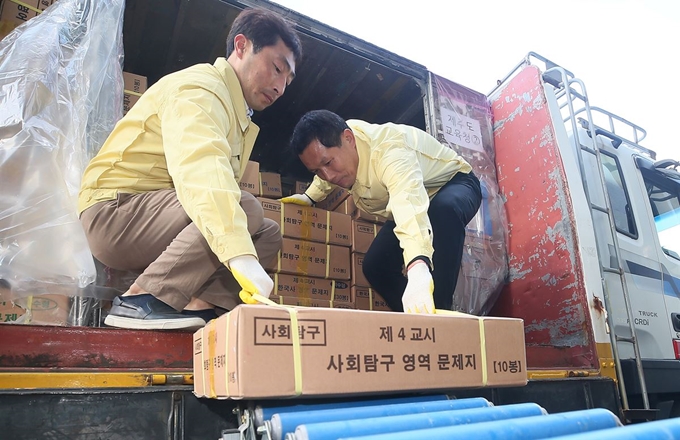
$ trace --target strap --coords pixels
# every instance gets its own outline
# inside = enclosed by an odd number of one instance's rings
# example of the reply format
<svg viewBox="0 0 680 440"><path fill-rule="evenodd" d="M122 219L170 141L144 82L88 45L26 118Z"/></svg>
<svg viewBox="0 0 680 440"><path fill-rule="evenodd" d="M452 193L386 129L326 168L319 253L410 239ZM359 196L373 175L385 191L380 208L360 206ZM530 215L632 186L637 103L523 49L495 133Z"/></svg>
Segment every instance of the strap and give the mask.
<svg viewBox="0 0 680 440"><path fill-rule="evenodd" d="M209 392L208 396L212 398L218 397L215 390L215 379L214 362L215 358L216 344L214 343L216 335L216 320L212 320L207 324L208 330L208 334L209 364L208 368L209 384ZM229 328L227 325L227 332L226 339L228 339L228 334Z"/></svg>
<svg viewBox="0 0 680 440"><path fill-rule="evenodd" d="M442 315L464 317L474 318L478 321L480 338L481 352L482 378L482 385L486 386L488 382L487 359L487 350L485 338L484 321L482 317L477 316L455 311L446 310L440 309L436 309L435 314Z"/></svg>
<svg viewBox="0 0 680 440"><path fill-rule="evenodd" d="M330 225L331 227L330 218L330 211L326 211L326 232L325 243L330 243Z"/></svg>
<svg viewBox="0 0 680 440"><path fill-rule="evenodd" d="M289 313L291 325L291 333L293 349L294 375L295 387L295 397L300 396L303 390L302 377L300 339L298 328L299 328L297 315L297 311L294 307L278 304L267 298L259 294L253 294L252 297L256 300L264 304L285 309Z"/></svg>

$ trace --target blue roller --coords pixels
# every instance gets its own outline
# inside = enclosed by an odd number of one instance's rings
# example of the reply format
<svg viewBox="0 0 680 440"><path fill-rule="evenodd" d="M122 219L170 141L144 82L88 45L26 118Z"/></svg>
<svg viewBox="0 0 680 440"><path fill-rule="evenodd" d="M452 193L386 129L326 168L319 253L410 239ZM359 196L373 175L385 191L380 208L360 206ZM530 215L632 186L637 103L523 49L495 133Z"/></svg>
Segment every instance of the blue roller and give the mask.
<svg viewBox="0 0 680 440"><path fill-rule="evenodd" d="M457 409L477 408L487 406L494 406L484 398L472 398L468 399L432 401L386 405L331 409L312 411L273 414L270 421L272 440L282 440L287 433L293 433L298 425L309 423L316 423L387 416L409 414L432 412Z"/></svg>
<svg viewBox="0 0 680 440"><path fill-rule="evenodd" d="M448 400L448 395L429 395L391 398L349 401L315 404L293 404L285 406L269 407L257 406L254 411L255 427L262 426L265 420L269 420L273 414L302 411L320 410L329 409L381 405L398 404L403 403Z"/></svg>
<svg viewBox="0 0 680 440"><path fill-rule="evenodd" d="M608 429L595 432L556 437L552 440L675 440L680 439L680 418L672 418L663 420L648 422L616 428Z"/></svg>
<svg viewBox="0 0 680 440"><path fill-rule="evenodd" d="M508 419L544 415L548 414L543 408L534 403L521 404L437 412L394 416L375 418L311 424L305 424L298 426L295 432L295 440L335 440L340 437L357 436L441 427Z"/></svg>
<svg viewBox="0 0 680 440"><path fill-rule="evenodd" d="M439 440L462 439L489 440L523 440L544 439L564 435L612 428L620 425L619 419L612 413L605 409L591 409L550 415L529 417L446 427L418 430L414 430L367 436L343 437L343 440L407 440L418 439Z"/></svg>

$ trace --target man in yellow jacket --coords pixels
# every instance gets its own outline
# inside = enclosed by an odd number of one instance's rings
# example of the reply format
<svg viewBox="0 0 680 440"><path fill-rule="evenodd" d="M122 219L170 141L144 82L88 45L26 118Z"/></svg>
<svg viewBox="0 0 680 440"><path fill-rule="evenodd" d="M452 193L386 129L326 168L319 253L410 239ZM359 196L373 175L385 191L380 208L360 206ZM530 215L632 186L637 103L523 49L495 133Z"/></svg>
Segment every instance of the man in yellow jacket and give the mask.
<svg viewBox="0 0 680 440"><path fill-rule="evenodd" d="M278 99L295 76L295 66L301 55L301 43L291 25L274 13L258 9L246 9L234 20L227 41L227 58L218 58L213 65L200 64L166 76L148 89L134 106L118 123L99 152L86 169L79 194L79 212L93 255L104 264L115 269L142 272L126 293L115 299L105 324L123 328L150 329L198 328L216 316L214 305L230 309L242 300L249 302L253 293L269 296L274 284L263 268L278 252L281 242L279 226L264 217L261 205L253 196L240 190L238 184L253 148L259 129L250 119L252 112L264 110Z"/></svg>
<svg viewBox="0 0 680 440"><path fill-rule="evenodd" d="M450 309L461 263L466 226L476 214L482 199L480 184L467 162L453 150L442 145L433 137L418 128L390 123L377 125L358 120L346 120L326 109L306 113L296 125L290 145L308 169L316 175L307 192L282 199L283 202L311 205L324 199L337 186L348 189L359 209L388 219L375 238L363 261L363 271L370 284L382 295L393 310L414 313L434 313L435 308Z"/></svg>

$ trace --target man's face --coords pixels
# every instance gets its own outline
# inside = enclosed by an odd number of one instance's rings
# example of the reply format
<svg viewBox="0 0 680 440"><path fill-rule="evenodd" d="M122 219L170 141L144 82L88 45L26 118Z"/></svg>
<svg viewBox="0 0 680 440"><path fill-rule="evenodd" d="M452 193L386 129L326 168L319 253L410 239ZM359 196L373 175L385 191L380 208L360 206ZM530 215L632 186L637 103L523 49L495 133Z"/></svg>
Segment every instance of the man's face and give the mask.
<svg viewBox="0 0 680 440"><path fill-rule="evenodd" d="M241 34L235 38L235 58L232 64L240 81L246 102L253 110L261 111L273 104L283 93L295 76L295 61L293 53L280 38L276 45L263 47L258 53L253 53L253 43Z"/></svg>
<svg viewBox="0 0 680 440"><path fill-rule="evenodd" d="M317 140L312 141L299 156L301 160L308 170L317 175L319 178L343 188L348 189L352 187L356 180L359 159L354 136L351 130L346 129L341 136L341 144L337 147L327 147Z"/></svg>

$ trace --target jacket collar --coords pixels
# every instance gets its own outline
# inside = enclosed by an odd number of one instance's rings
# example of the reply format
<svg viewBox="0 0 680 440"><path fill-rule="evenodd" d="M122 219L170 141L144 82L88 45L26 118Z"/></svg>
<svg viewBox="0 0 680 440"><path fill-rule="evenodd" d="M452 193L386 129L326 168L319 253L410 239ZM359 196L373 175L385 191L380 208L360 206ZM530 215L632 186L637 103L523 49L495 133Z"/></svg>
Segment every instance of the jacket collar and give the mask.
<svg viewBox="0 0 680 440"><path fill-rule="evenodd" d="M235 110L242 131L245 132L250 124L250 115L252 114L252 110L248 108L243 93L241 85L233 68L224 57L220 57L215 60L214 66L219 72L227 86L231 96L232 104Z"/></svg>

